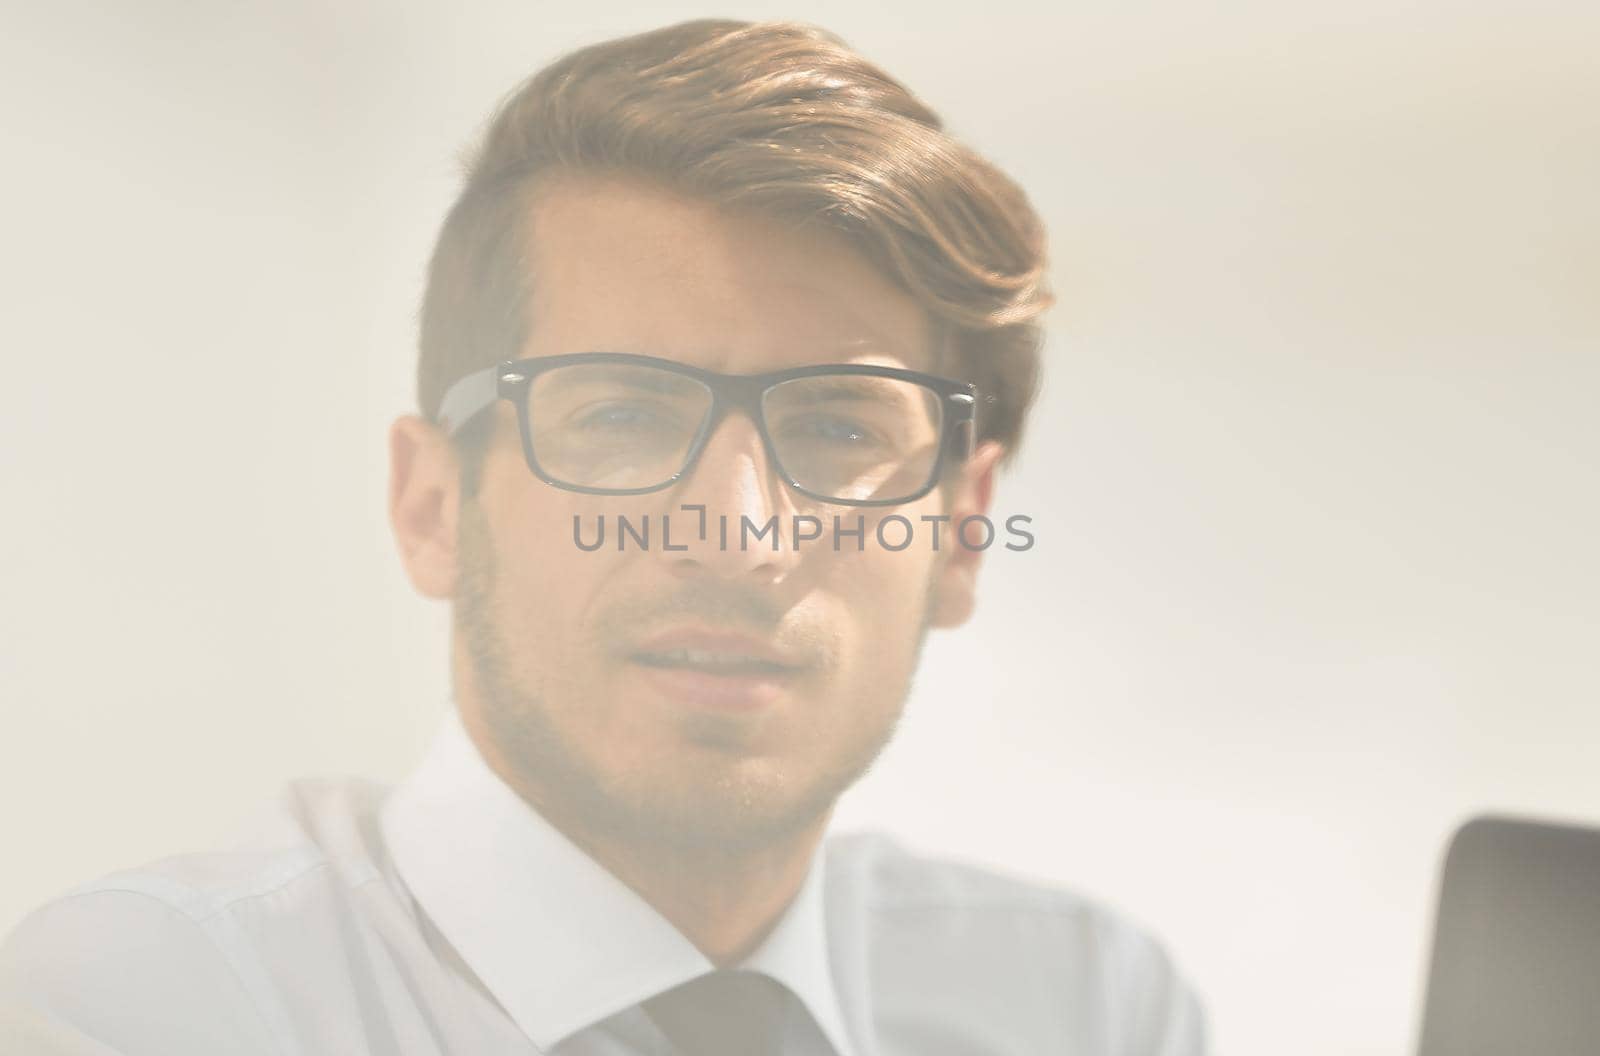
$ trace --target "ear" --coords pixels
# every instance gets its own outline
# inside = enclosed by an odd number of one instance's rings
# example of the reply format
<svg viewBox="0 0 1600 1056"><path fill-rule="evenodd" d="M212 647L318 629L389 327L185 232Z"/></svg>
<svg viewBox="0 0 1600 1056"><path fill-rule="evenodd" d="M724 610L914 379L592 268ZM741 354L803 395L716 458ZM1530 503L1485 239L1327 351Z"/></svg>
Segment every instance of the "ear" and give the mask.
<svg viewBox="0 0 1600 1056"><path fill-rule="evenodd" d="M990 509L997 466L1004 453L1002 445L993 440L981 443L960 470L958 479L951 485L947 550L935 572L934 593L930 614L930 625L941 628L953 628L967 622L975 608L977 577L984 552L963 546L958 533L965 518L987 514ZM968 536L976 542L978 526L974 525Z"/></svg>
<svg viewBox="0 0 1600 1056"><path fill-rule="evenodd" d="M398 418L390 428L389 515L402 564L416 591L427 597L444 600L453 597L457 573L457 531L460 481L459 464L453 445L436 425L415 415Z"/></svg>

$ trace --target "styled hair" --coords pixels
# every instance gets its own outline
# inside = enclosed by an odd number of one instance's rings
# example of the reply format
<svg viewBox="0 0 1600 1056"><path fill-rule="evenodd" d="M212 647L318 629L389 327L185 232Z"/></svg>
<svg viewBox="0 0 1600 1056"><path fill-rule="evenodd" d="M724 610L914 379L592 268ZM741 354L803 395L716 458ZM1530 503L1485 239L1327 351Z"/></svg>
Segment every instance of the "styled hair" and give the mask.
<svg viewBox="0 0 1600 1056"><path fill-rule="evenodd" d="M980 393L977 434L1015 451L1039 380L1040 315L1049 305L1043 227L1020 188L996 167L946 133L938 116L898 82L822 30L801 24L698 20L594 45L571 53L532 76L501 104L467 169L465 186L444 222L430 266L421 312L418 394L422 413L435 419L444 391L462 375L519 355L528 331L530 223L534 188L543 177L557 174L620 173L649 178L673 190L724 205L824 224L837 231L926 309L947 351L943 369L977 385Z"/></svg>

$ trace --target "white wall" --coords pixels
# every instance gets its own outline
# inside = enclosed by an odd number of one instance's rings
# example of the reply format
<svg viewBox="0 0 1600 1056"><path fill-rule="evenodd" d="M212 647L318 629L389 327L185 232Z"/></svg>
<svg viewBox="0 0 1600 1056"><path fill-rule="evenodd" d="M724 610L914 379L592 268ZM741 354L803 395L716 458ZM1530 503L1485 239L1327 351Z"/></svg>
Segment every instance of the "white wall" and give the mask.
<svg viewBox="0 0 1600 1056"><path fill-rule="evenodd" d="M805 7L725 2L736 15L795 15L830 26L916 87L965 135L1020 176L1051 225L1062 300L1032 442L999 505L1036 517L1037 549L996 555L976 625L933 641L902 739L842 810L844 823L889 826L911 842L1097 892L1160 931L1208 999L1220 1052L1400 1055L1414 1037L1438 850L1454 822L1482 807L1600 820L1600 557L1600 297L1600 160L1593 4L1430 3L904 4L896 11L821 0ZM511 83L569 46L699 13L685 5L377 3L91 5L69 0L7 11L0 51L0 276L4 414L0 418L0 709L0 929L52 891L116 866L209 843L289 776L315 770L398 776L420 750L443 701L445 613L410 596L382 523L384 424L409 403L414 311L426 250L453 190L457 152Z"/></svg>

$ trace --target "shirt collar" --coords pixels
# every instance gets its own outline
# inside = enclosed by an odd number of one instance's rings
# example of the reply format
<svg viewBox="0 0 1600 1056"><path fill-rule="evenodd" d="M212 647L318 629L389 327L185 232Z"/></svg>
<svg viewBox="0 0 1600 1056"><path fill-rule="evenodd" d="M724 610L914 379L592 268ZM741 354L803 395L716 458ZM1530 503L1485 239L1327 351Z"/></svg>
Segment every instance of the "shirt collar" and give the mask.
<svg viewBox="0 0 1600 1056"><path fill-rule="evenodd" d="M537 813L486 765L452 709L422 765L392 793L382 813L383 834L397 871L420 907L522 1030L543 1050L588 1026L713 969L709 960L655 909ZM801 890L762 944L742 965L771 975L798 994L840 1056L854 1056L829 963L823 877L824 850L819 846Z"/></svg>

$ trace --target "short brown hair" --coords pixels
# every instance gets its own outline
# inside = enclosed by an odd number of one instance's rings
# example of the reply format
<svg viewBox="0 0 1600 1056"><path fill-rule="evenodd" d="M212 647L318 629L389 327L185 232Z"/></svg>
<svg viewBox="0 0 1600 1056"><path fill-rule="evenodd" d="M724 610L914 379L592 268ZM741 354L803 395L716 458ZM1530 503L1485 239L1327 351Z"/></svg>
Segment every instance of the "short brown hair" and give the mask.
<svg viewBox="0 0 1600 1056"><path fill-rule="evenodd" d="M532 186L553 172L624 172L652 178L673 189L720 203L819 222L838 230L925 307L955 354L954 370L981 390L978 437L998 439L1014 452L1039 379L1040 315L1052 301L1044 280L1044 228L1021 190L996 167L946 134L937 115L896 81L822 30L798 24L700 20L602 43L569 54L528 79L499 108L467 172L465 185L444 223L431 263L422 306L418 384L422 413L436 417L444 391L460 376L519 354L527 335L527 240Z"/></svg>

